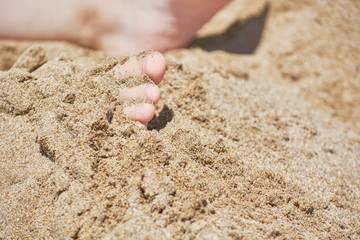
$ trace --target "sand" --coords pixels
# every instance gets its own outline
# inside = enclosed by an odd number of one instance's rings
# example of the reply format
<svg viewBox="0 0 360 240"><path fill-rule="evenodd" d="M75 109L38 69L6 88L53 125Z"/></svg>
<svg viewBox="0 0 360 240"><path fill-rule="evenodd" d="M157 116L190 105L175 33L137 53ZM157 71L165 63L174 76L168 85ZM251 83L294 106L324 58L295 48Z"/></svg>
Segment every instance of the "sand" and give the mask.
<svg viewBox="0 0 360 240"><path fill-rule="evenodd" d="M156 108L156 115L146 130L123 115L122 108L126 103L118 99L118 90L126 84L136 85L145 79L116 79L110 74L113 67L125 60L105 57L104 53L65 43L0 40L0 47L0 209L0 239L360 239L360 68L360 5L358 1L305 1L262 1L236 0L200 30L197 38L188 48L170 51L166 55L168 65L165 79L160 85L162 97Z"/></svg>

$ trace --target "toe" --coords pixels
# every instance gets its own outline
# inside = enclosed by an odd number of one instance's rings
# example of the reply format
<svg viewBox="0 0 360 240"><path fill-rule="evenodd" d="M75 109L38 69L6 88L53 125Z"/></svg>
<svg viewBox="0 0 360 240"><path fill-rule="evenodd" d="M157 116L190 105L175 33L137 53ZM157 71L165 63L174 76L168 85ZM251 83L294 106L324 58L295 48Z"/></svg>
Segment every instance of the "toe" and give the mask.
<svg viewBox="0 0 360 240"><path fill-rule="evenodd" d="M137 56L133 56L128 59L124 64L119 64L112 70L116 78L124 78L130 76L141 76L145 74L153 80L155 84L159 84L162 80L164 76L166 68L166 62L164 56L157 52L149 54L144 57L140 58Z"/></svg>
<svg viewBox="0 0 360 240"><path fill-rule="evenodd" d="M166 63L163 55L159 53L155 52L141 58L134 56L129 58L124 64L118 65L112 69L114 76L118 78L124 78L130 76L141 76L145 74L151 78L155 84L159 84L162 80L164 76L166 68ZM155 104L159 101L160 97L160 91L157 85L151 84L145 84L131 88L120 89L120 98L124 100L134 99L139 98L148 98ZM144 103L135 105L124 108L124 112L130 119L144 123L148 123L153 117L155 112L155 108L152 104Z"/></svg>
<svg viewBox="0 0 360 240"><path fill-rule="evenodd" d="M127 100L139 98L148 98L155 104L159 101L160 97L160 90L158 86L150 84L144 85L146 84L131 88L125 88L120 90L120 98L124 100Z"/></svg>
<svg viewBox="0 0 360 240"><path fill-rule="evenodd" d="M148 123L153 117L155 112L155 107L151 104L146 103L143 103L139 104L127 107L124 110L125 115L127 115L130 119L144 123Z"/></svg>
<svg viewBox="0 0 360 240"><path fill-rule="evenodd" d="M153 80L155 84L159 84L162 80L164 76L166 69L166 63L165 59L163 55L157 52L155 52L155 53L147 55L145 58L144 73L148 76Z"/></svg>

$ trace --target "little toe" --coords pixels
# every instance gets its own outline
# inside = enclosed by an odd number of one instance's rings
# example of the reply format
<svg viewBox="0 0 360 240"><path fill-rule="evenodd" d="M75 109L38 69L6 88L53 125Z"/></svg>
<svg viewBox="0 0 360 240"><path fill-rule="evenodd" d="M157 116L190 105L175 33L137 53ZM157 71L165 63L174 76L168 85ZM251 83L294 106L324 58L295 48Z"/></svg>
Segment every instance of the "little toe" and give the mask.
<svg viewBox="0 0 360 240"><path fill-rule="evenodd" d="M155 84L159 84L162 80L164 76L166 68L166 62L164 57L161 53L153 52L141 58L135 55L129 58L125 63L116 66L111 70L114 72L114 76L118 78L123 78L131 76L139 77L145 74L152 79Z"/></svg>
<svg viewBox="0 0 360 240"><path fill-rule="evenodd" d="M148 98L155 104L159 101L160 97L160 90L158 86L151 84L144 84L142 85L130 88L125 88L120 90L120 98L124 100L129 100L139 98Z"/></svg>
<svg viewBox="0 0 360 240"><path fill-rule="evenodd" d="M155 107L151 104L145 103L142 103L134 105L124 108L124 112L130 119L141 122L142 123L148 123L153 117L155 113Z"/></svg>

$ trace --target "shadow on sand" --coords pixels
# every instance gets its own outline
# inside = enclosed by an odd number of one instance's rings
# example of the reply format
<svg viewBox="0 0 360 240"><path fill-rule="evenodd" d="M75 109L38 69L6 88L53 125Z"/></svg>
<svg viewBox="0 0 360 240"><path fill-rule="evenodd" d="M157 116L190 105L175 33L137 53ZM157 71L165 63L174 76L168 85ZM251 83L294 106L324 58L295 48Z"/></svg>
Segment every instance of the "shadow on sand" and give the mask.
<svg viewBox="0 0 360 240"><path fill-rule="evenodd" d="M230 26L226 31L220 34L196 39L191 43L190 47L199 47L207 51L211 51L220 50L232 53L239 54L250 54L254 53L260 42L262 37L265 23L268 14L269 8L269 4L267 4L259 15L249 19L245 22L241 22L237 21Z"/></svg>
<svg viewBox="0 0 360 240"><path fill-rule="evenodd" d="M167 123L171 121L172 120L174 116L174 112L166 105L165 104L163 108L157 117L156 115L148 124L147 130L152 130L154 129L158 131L166 127Z"/></svg>

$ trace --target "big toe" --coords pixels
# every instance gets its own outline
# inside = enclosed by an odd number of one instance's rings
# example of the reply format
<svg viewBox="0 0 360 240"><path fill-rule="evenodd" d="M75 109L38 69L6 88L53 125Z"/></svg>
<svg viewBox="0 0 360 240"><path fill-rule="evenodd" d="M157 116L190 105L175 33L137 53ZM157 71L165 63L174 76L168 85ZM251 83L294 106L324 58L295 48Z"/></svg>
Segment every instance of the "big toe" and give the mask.
<svg viewBox="0 0 360 240"><path fill-rule="evenodd" d="M152 79L157 86L162 80L164 76L166 69L166 63L165 59L163 55L157 52L156 53L147 55L145 58L144 71L144 73Z"/></svg>
<svg viewBox="0 0 360 240"><path fill-rule="evenodd" d="M140 57L136 55L129 58L125 63L115 66L112 70L115 77L122 78L132 76L139 77L145 74L157 85L161 82L164 76L166 68L166 62L164 57L161 53L157 52L152 52L143 57Z"/></svg>

